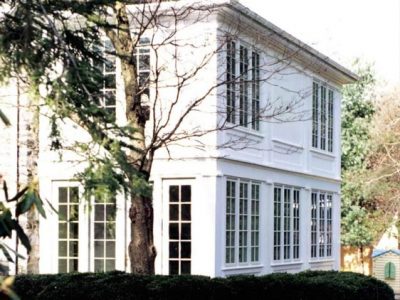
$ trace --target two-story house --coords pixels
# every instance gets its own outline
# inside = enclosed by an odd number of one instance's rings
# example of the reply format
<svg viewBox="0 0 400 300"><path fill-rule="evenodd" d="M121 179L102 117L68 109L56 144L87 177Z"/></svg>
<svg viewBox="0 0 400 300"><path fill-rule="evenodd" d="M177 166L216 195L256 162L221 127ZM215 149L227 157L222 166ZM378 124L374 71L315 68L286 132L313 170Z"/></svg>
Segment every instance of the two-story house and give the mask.
<svg viewBox="0 0 400 300"><path fill-rule="evenodd" d="M177 120L186 108L200 98L204 98L182 123L180 133L190 132L188 138L180 138L156 152L152 172L155 244L157 249L156 274L198 274L210 276L226 276L236 274L262 274L274 272L296 272L309 269L338 269L340 250L340 141L341 87L358 79L353 73L233 0L200 2L209 7L190 14L177 25L165 16L165 25L153 28L137 49L138 73L143 78L154 76L154 67L162 70L156 91L151 84L145 93L150 103L159 103L150 122L162 124L164 119ZM39 170L41 194L59 213L49 210L47 218L40 220L40 272L49 273L80 271L129 270L127 247L130 238L127 200L123 195L116 195L116 203L98 202L94 198L90 210L81 198L84 188L73 177L84 165L76 154L66 152L63 156L51 151L48 142L50 124L44 119L40 131L41 144ZM124 123L124 105L119 62L104 67L105 75L114 78L105 83L103 91L114 95L99 104L116 113L117 122ZM0 138L9 140L1 155L13 158L1 159L3 172L11 178L15 177L14 129L10 128ZM63 124L63 139L72 141L89 139L86 133L71 121ZM165 11L195 3L191 0L163 3ZM193 75L177 91L175 82L191 71ZM174 30L174 42L163 46L161 42L166 40ZM13 116L16 110L11 108L6 113ZM171 121L160 134L167 133Z"/></svg>

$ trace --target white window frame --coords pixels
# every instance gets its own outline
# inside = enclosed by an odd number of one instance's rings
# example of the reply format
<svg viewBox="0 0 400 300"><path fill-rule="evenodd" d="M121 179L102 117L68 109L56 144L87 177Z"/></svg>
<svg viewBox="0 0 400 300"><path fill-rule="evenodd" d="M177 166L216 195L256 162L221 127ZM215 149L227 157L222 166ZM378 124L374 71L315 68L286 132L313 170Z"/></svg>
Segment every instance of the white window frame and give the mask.
<svg viewBox="0 0 400 300"><path fill-rule="evenodd" d="M228 224L225 223L224 233L225 237L224 248L224 255L223 259L226 266L237 266L258 265L261 260L260 227L261 184L257 181L228 177L225 182L225 221L229 216L234 222L233 227L227 228ZM227 206L228 200L234 200L234 214L228 214ZM234 195L230 197L227 190L228 186L228 182L234 183ZM227 245L227 235L233 233L233 244ZM231 259L233 251L233 260L227 261L228 255L228 250ZM244 187L247 187L245 194L244 192ZM240 241L243 241L241 246Z"/></svg>
<svg viewBox="0 0 400 300"><path fill-rule="evenodd" d="M226 119L228 123L233 124L246 129L258 132L260 131L260 116L261 94L260 65L260 61L261 55L259 51L245 42L239 40L227 38L226 47L226 61L225 70L226 74L225 78L226 82ZM247 60L242 61L242 52L247 54ZM240 74L243 67L244 74ZM231 56L233 52L234 57Z"/></svg>
<svg viewBox="0 0 400 300"><path fill-rule="evenodd" d="M59 189L64 187L69 188L76 187L79 191L79 208L78 259L78 272L94 272L94 208L89 205L88 201L83 198L84 189L81 184L75 181L52 181L52 205L58 212L59 200ZM123 231L125 219L124 217L125 213L122 199L121 195L116 195L115 238L115 270L125 270L125 248L124 235ZM51 256L51 265L47 272L58 273L59 267L58 261L59 257L59 215L54 213L50 215L48 219L43 220L43 226L48 226L56 228L50 232L52 237L51 242L54 250L49 253ZM92 196L89 202L93 203L94 199Z"/></svg>
<svg viewBox="0 0 400 300"><path fill-rule="evenodd" d="M295 262L300 261L301 257L300 236L300 226L301 218L300 214L301 192L301 188L293 186L278 184L274 184L273 193L273 232L272 255L272 260L274 263L287 262ZM279 195L279 203L277 200L277 195ZM289 208L288 211L286 209L287 204ZM279 190L279 194L275 193ZM288 199L286 197L288 195Z"/></svg>
<svg viewBox="0 0 400 300"><path fill-rule="evenodd" d="M333 193L331 192L316 190L312 190L311 195L311 215L310 232L311 236L310 253L311 260L328 259L332 258L333 254L333 246L332 242L333 236Z"/></svg>
<svg viewBox="0 0 400 300"><path fill-rule="evenodd" d="M312 148L331 153L333 152L335 143L334 140L334 114L335 90L331 87L316 80L314 80L312 86L312 120L311 143Z"/></svg>

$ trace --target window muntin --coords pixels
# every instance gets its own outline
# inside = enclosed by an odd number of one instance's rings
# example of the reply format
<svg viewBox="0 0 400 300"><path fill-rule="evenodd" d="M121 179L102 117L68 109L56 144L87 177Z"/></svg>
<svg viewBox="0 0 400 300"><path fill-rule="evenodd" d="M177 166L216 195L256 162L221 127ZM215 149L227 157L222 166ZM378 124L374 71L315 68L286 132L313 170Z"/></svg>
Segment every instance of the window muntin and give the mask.
<svg viewBox="0 0 400 300"><path fill-rule="evenodd" d="M100 71L102 75L102 79L100 88L99 93L95 99L98 106L103 108L111 115L115 117L116 101L116 57L114 53L114 49L111 41L107 39L103 39L101 44L99 50L102 54L104 60L96 65L96 66Z"/></svg>
<svg viewBox="0 0 400 300"><path fill-rule="evenodd" d="M311 258L323 258L332 256L332 215L333 195L330 193L318 191L313 191L311 194Z"/></svg>
<svg viewBox="0 0 400 300"><path fill-rule="evenodd" d="M260 54L255 51L251 51L249 47L239 42L228 41L226 48L226 106L227 122L256 130L260 130Z"/></svg>
<svg viewBox="0 0 400 300"><path fill-rule="evenodd" d="M252 128L254 130L259 130L259 126L260 104L260 56L257 52L252 52L252 67L251 71L252 75L251 79L252 91L251 93L252 97L251 120Z"/></svg>
<svg viewBox="0 0 400 300"><path fill-rule="evenodd" d="M323 85L314 82L312 90L313 91L312 96L312 147L315 148L330 152L333 152L333 133L334 129L333 125L333 120L334 108L333 104L334 98L334 94L333 90Z"/></svg>
<svg viewBox="0 0 400 300"><path fill-rule="evenodd" d="M91 197L92 205L89 215L86 216L87 210L81 209L84 204L80 199L79 190L79 186L66 185L57 187L58 195L58 273L75 272L79 271L89 261L88 271L94 271L98 272L115 270L116 250L116 206L115 199L109 199L101 200L95 197Z"/></svg>
<svg viewBox="0 0 400 300"><path fill-rule="evenodd" d="M274 187L274 221L273 261L280 261L297 260L300 256L300 216L299 211L300 207L300 189L288 186L280 186L278 185Z"/></svg>
<svg viewBox="0 0 400 300"><path fill-rule="evenodd" d="M236 43L233 41L229 41L227 44L227 58L226 60L227 64L226 69L227 67L226 77L227 109L227 122L235 124L236 123L235 114L236 90Z"/></svg>
<svg viewBox="0 0 400 300"><path fill-rule="evenodd" d="M191 185L171 185L169 188L169 274L191 274Z"/></svg>
<svg viewBox="0 0 400 300"><path fill-rule="evenodd" d="M59 213L58 226L58 273L76 272L78 271L79 259L79 192L78 187L58 187L58 209Z"/></svg>
<svg viewBox="0 0 400 300"><path fill-rule="evenodd" d="M226 217L225 240L225 264L245 264L254 263L259 261L259 226L260 185L255 182L237 179L228 179L226 183Z"/></svg>
<svg viewBox="0 0 400 300"><path fill-rule="evenodd" d="M116 214L116 205L115 200L109 197L105 197L102 199L96 197L93 204L94 218L93 222L94 232L93 240L94 254L94 272L105 272L115 270L116 232L116 222L115 218Z"/></svg>

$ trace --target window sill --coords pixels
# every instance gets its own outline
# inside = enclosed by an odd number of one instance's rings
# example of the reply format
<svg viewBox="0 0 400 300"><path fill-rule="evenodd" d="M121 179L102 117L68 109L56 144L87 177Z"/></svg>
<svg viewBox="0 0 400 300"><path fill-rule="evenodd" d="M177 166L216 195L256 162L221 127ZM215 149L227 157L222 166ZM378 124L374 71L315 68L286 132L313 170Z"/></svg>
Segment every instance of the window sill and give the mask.
<svg viewBox="0 0 400 300"><path fill-rule="evenodd" d="M303 264L303 262L301 261L290 261L286 262L275 262L271 264L272 269L273 268L278 267L295 266Z"/></svg>
<svg viewBox="0 0 400 300"><path fill-rule="evenodd" d="M264 136L261 131L257 131L246 127L242 127L242 126L236 124L232 124L232 126L237 126L230 129L236 132L244 134L253 136L259 138L264 138Z"/></svg>
<svg viewBox="0 0 400 300"><path fill-rule="evenodd" d="M317 259L313 259L308 262L311 264L327 263L328 263L336 261L332 258L315 258Z"/></svg>
<svg viewBox="0 0 400 300"><path fill-rule="evenodd" d="M228 275L230 274L241 273L256 273L261 271L261 269L265 266L261 265L238 265L234 266L226 266L221 269L224 272Z"/></svg>
<svg viewBox="0 0 400 300"><path fill-rule="evenodd" d="M271 140L275 143L279 144L292 148L298 148L296 149L301 150L305 148L303 146L299 144L293 143L286 141L274 138Z"/></svg>
<svg viewBox="0 0 400 300"><path fill-rule="evenodd" d="M336 155L331 152L326 151L315 148L311 148L310 151L311 152L312 152L319 155L323 156L327 158L335 159L336 157Z"/></svg>

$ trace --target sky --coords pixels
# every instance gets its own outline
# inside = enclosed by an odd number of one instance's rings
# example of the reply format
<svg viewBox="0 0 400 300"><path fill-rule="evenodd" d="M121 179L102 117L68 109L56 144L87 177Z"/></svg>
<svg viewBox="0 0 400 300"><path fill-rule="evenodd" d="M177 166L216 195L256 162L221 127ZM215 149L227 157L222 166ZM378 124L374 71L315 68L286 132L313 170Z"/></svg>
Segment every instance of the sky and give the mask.
<svg viewBox="0 0 400 300"><path fill-rule="evenodd" d="M240 0L241 3L284 30L326 55L350 69L353 62L357 57L374 65L377 77L383 86L388 86L400 85L400 0Z"/></svg>

